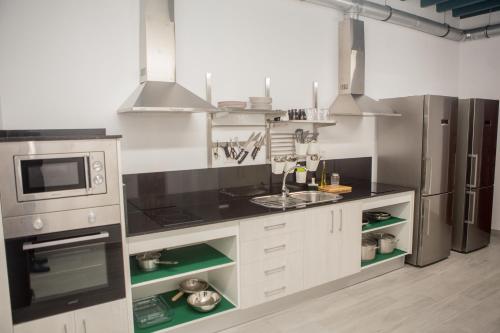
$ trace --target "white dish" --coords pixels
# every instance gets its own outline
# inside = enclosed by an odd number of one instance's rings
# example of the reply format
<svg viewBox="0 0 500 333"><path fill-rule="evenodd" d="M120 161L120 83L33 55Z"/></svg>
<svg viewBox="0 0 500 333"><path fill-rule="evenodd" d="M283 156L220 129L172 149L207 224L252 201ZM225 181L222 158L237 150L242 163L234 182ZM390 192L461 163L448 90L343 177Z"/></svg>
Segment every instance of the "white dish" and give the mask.
<svg viewBox="0 0 500 333"><path fill-rule="evenodd" d="M272 102L272 98L270 97L249 97L249 101L253 104L256 103L260 103L271 104Z"/></svg>

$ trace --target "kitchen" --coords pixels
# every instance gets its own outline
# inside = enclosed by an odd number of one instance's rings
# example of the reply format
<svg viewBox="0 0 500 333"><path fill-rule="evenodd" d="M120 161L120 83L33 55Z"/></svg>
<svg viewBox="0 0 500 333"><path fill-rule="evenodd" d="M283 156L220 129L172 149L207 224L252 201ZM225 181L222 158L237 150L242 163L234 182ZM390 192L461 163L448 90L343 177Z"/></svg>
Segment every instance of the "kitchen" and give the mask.
<svg viewBox="0 0 500 333"><path fill-rule="evenodd" d="M165 191L186 200L192 191L204 191L201 196L223 188L233 188L256 184L278 184L276 192L281 191L280 176L270 176L265 146L254 161L249 155L241 167L232 160L225 164L224 149L219 149L219 159L215 159L207 145L209 133L213 144L237 137L243 142L254 132L264 132L260 115L233 115L242 127L227 126L230 117L213 118L211 134L207 128L207 115L203 113L181 114L123 114L117 112L139 84L139 53L140 1L110 1L101 2L48 1L43 4L26 1L1 2L0 39L8 47L0 52L0 78L1 121L3 129L105 128L110 135L122 135L118 158L127 188L125 202L133 202L139 195ZM343 18L342 11L299 1L260 1L244 2L182 0L175 3L176 81L201 98L206 98L207 72L211 73L212 104L227 100L248 101L248 96L273 96L273 109L308 108L315 106L315 90L319 108L328 108L337 96L339 23ZM498 41L494 38L457 42L396 25L360 16L365 23L365 94L375 99L429 94L436 95L498 99ZM339 172L341 185L348 177L377 180L378 148L377 117L339 117L335 125L318 127L322 159L329 161L327 173ZM245 234L242 221L239 230L229 223L245 212L235 210L223 216L225 222L197 226L200 235L183 236L181 231L165 231L157 238L151 233L135 236L127 244L129 254L138 254L142 249L181 248L185 244L207 241L234 262L211 272L213 281L229 280L234 284L242 283L244 256L242 244L257 241ZM273 313L281 302L280 310L288 310L283 303L292 302L294 294L272 303L252 306L239 305L241 309L174 329L174 331L197 331L203 327L219 330ZM437 13L434 6L421 8L418 2L391 1L388 6L443 22L443 13ZM445 14L444 20L455 27L470 28L499 22L498 13L454 21L451 11ZM411 193L416 186L410 186L409 192L386 194L395 202L378 205L389 206L400 214L414 205ZM126 290L128 320L133 321L132 298L153 295L153 284ZM334 216L340 220L340 206L351 202L348 197L373 191L353 184L353 192L336 204ZM351 201L366 207L358 210L374 209L385 195ZM416 272L439 272L442 266L454 261L458 253L454 252L448 260L420 269ZM158 287L163 292L177 289L178 278L159 282ZM218 217L199 206L195 215L209 221ZM294 131L294 124L274 124L275 132ZM493 206L492 229L500 229L497 208ZM252 204L245 222L250 222L260 206ZM316 248L299 250L303 256L317 256ZM409 236L410 228L404 224L392 228ZM319 217L324 206L306 208L303 213L316 212ZM10 311L1 311L2 322L10 322ZM292 234L307 230L298 220ZM469 254L469 259L495 247L494 243L488 248ZM227 296L239 288L233 285L222 292ZM327 330L314 320L310 329ZM377 330L369 326L359 326L358 331ZM286 182L293 194L293 176ZM414 268L408 265L389 276ZM313 125L300 125L306 130L314 131ZM321 182L321 164L315 180ZM231 252L237 246L238 261ZM305 296L309 301L322 294ZM245 300L241 293L231 298ZM304 285L320 283L309 279ZM374 284L382 276L366 282ZM248 266L258 262L249 258ZM240 277L232 280L234 270ZM329 292L341 288L335 284ZM489 283L495 286L494 274ZM264 169L254 173L252 167ZM495 257L489 263L494 267Z"/></svg>

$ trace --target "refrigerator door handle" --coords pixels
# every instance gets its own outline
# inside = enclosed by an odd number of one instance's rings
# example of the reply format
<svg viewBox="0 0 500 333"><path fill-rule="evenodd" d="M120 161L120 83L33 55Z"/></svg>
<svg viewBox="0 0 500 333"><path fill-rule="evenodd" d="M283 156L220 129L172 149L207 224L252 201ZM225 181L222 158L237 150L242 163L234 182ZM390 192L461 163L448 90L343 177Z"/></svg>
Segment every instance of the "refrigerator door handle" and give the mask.
<svg viewBox="0 0 500 333"><path fill-rule="evenodd" d="M468 197L468 203L467 218L465 221L466 224L474 224L475 211L476 199L476 193L473 191L467 191L466 193Z"/></svg>
<svg viewBox="0 0 500 333"><path fill-rule="evenodd" d="M423 218L425 223L424 225L426 228L426 236L429 236L430 234L430 203L429 199L427 199L423 198L422 201L423 201L422 210L422 218Z"/></svg>
<svg viewBox="0 0 500 333"><path fill-rule="evenodd" d="M469 184L466 185L469 187L477 187L478 160L478 155L476 154L468 154L468 156L471 160L471 168L472 182L471 180Z"/></svg>
<svg viewBox="0 0 500 333"><path fill-rule="evenodd" d="M431 158L425 157L424 160L425 163L424 168L425 173L424 180L423 194L430 194L430 185L432 177L432 169Z"/></svg>

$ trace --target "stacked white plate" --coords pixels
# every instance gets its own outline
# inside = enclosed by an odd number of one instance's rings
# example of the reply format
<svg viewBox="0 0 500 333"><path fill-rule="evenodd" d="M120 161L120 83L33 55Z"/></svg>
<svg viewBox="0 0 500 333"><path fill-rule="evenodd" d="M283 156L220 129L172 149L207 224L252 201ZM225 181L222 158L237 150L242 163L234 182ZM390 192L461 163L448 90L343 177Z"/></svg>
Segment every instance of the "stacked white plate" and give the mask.
<svg viewBox="0 0 500 333"><path fill-rule="evenodd" d="M218 108L225 109L245 109L247 105L247 103L243 101L221 101L217 103Z"/></svg>
<svg viewBox="0 0 500 333"><path fill-rule="evenodd" d="M270 97L249 97L250 107L251 109L266 110L272 110L272 98Z"/></svg>

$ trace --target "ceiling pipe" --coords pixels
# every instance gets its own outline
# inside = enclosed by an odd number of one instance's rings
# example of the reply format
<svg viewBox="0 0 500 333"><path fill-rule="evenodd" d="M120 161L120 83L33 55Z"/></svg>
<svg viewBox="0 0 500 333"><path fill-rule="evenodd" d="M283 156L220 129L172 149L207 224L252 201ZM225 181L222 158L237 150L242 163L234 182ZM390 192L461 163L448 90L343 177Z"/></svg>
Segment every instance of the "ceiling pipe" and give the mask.
<svg viewBox="0 0 500 333"><path fill-rule="evenodd" d="M470 30L464 30L455 28L445 23L441 23L419 16L393 8L387 5L382 5L368 1L362 0L299 0L339 10L352 17L362 16L410 28L436 36L455 41L482 39L500 35L500 24L482 27Z"/></svg>

